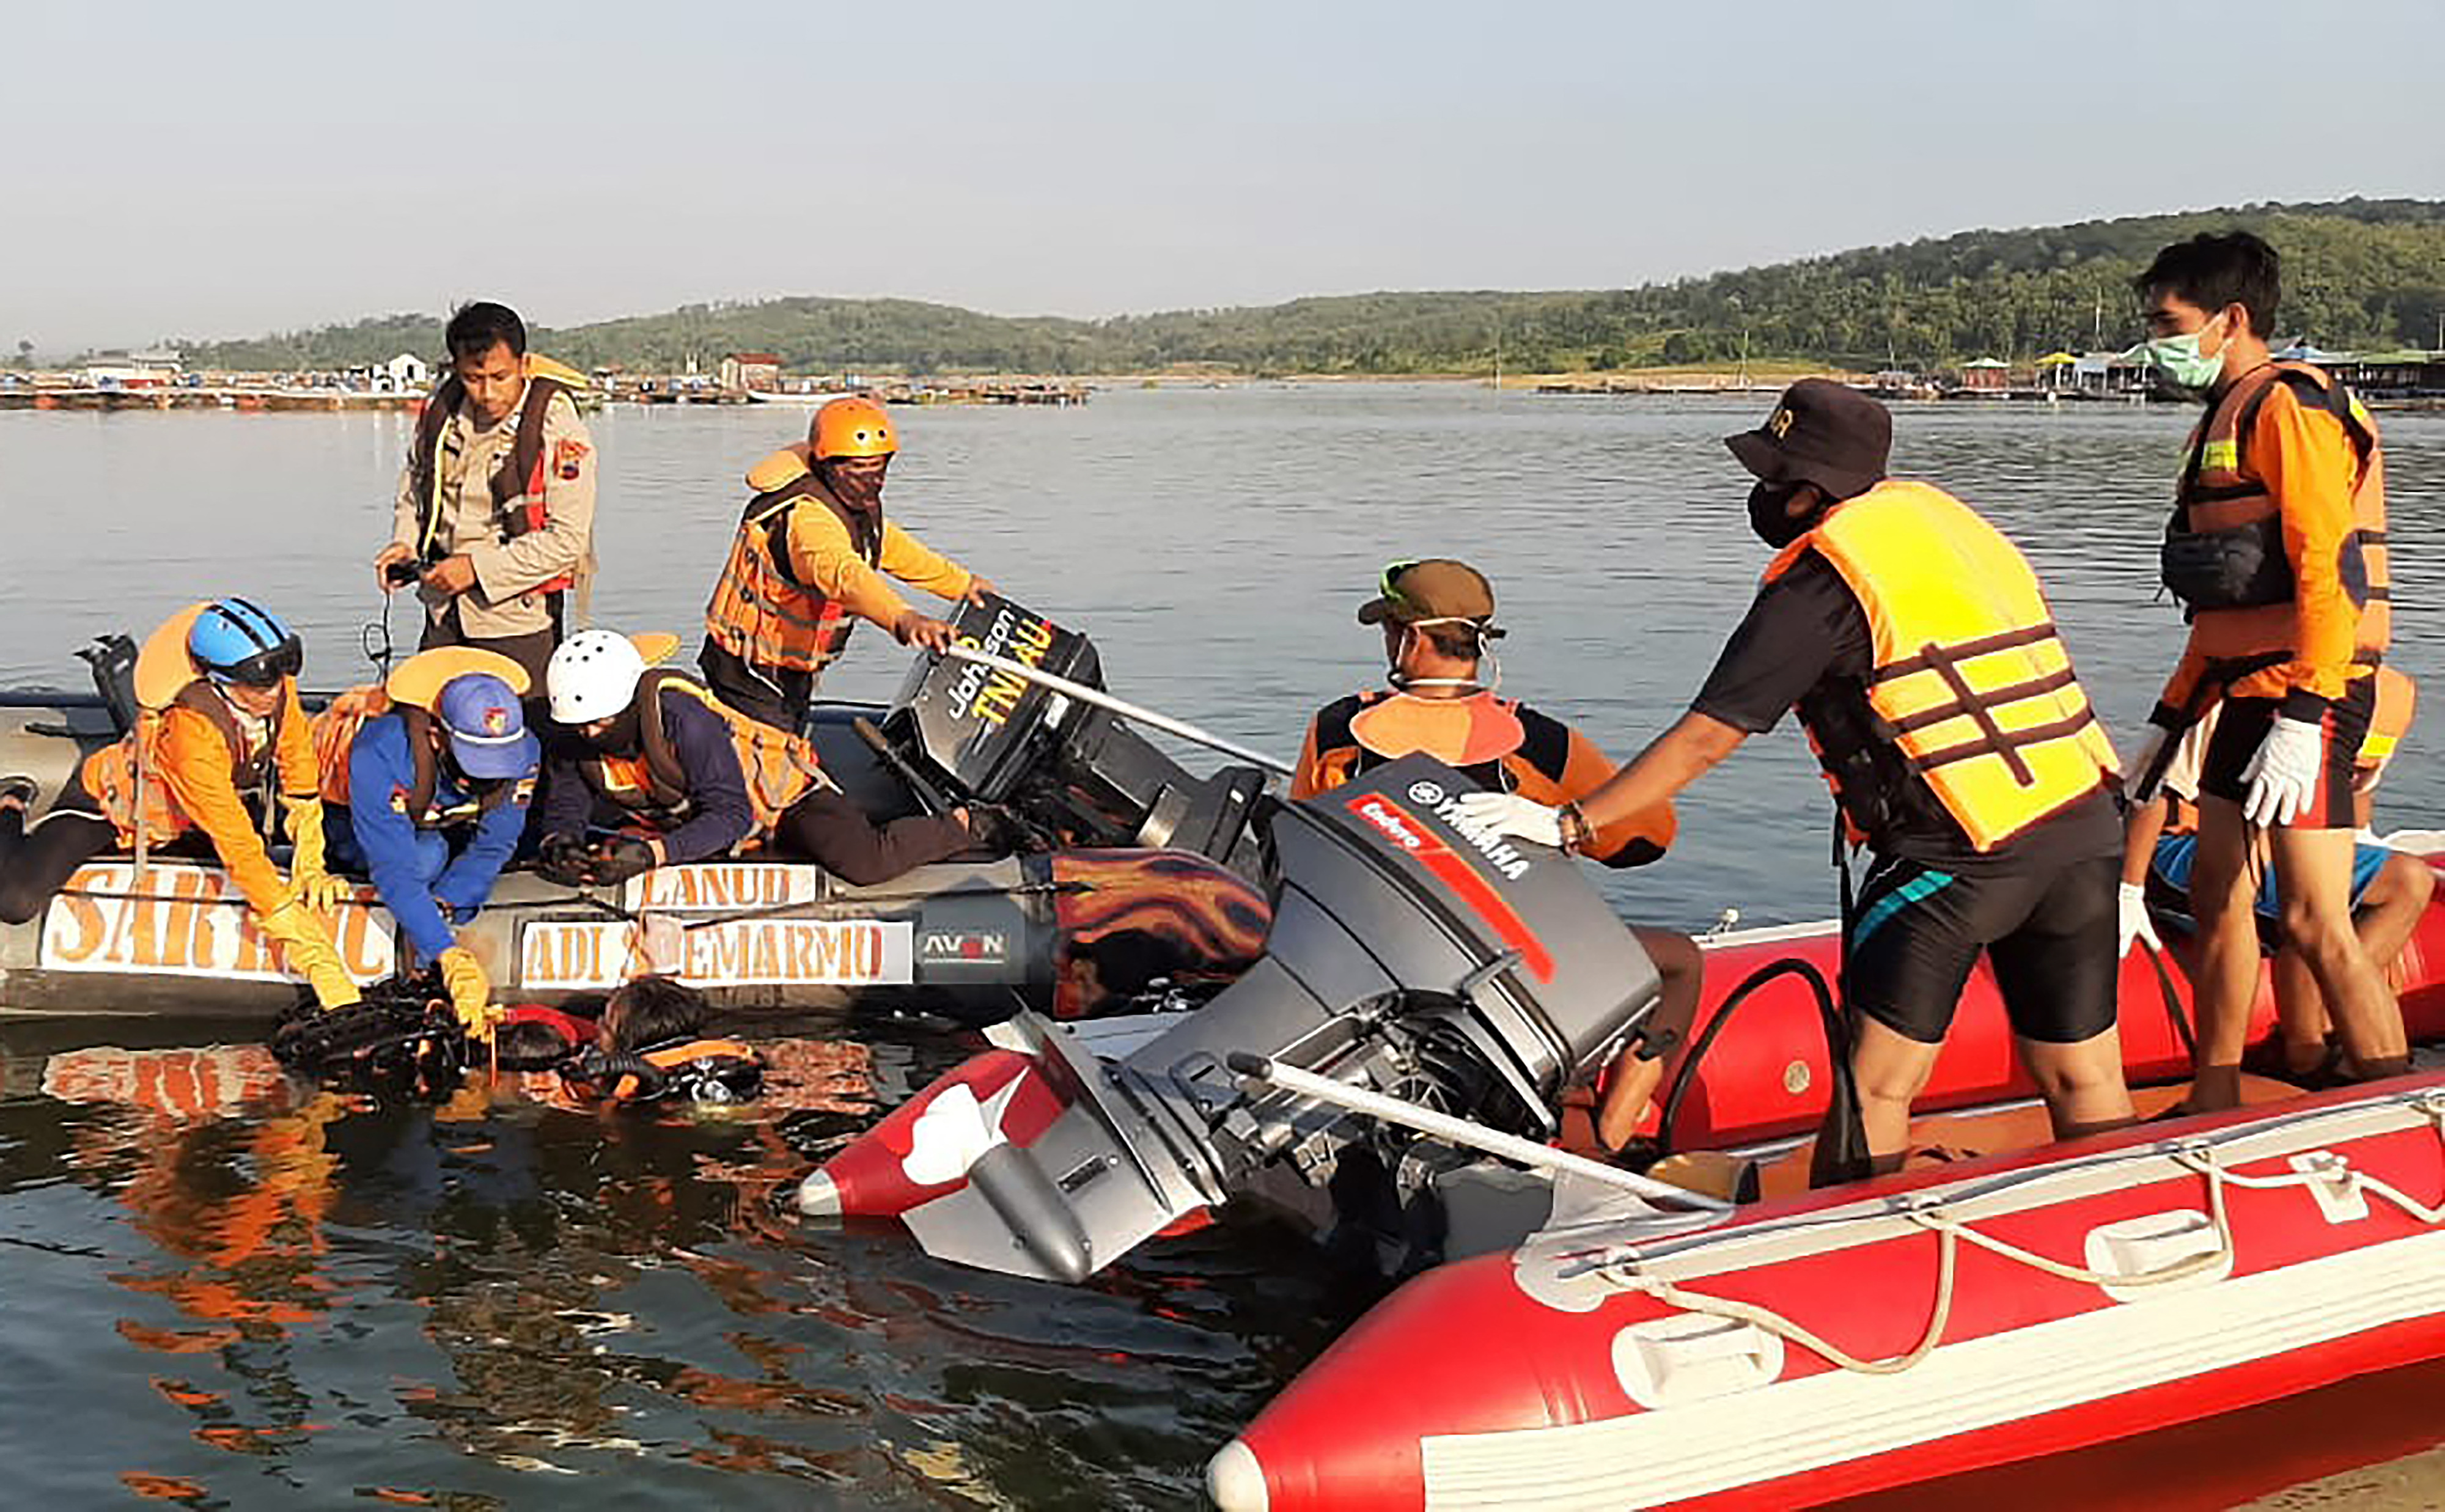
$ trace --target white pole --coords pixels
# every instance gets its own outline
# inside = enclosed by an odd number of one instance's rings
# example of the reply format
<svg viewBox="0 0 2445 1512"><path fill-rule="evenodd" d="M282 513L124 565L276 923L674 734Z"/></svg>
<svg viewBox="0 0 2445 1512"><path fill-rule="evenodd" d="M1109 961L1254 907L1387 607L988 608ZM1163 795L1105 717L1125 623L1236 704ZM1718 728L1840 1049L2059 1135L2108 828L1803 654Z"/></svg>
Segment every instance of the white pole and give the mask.
<svg viewBox="0 0 2445 1512"><path fill-rule="evenodd" d="M1292 766L1213 735L1198 727L1128 702L1107 693L1017 661L954 643L944 654L1035 682L1055 692L1179 737L1285 776L1293 774Z"/></svg>
<svg viewBox="0 0 2445 1512"><path fill-rule="evenodd" d="M1574 1175L1629 1191L1654 1202L1715 1212L1731 1211L1731 1204L1519 1137L1401 1099L1394 1098L1248 1053L1233 1053L1226 1060L1233 1073L1294 1092L1540 1169Z"/></svg>

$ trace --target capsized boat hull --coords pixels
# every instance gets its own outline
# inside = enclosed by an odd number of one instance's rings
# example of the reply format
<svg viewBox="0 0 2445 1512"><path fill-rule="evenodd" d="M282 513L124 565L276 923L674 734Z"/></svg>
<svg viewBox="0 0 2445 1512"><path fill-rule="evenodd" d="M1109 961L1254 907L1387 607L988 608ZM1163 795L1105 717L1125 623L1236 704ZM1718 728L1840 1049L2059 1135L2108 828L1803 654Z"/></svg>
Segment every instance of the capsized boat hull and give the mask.
<svg viewBox="0 0 2445 1512"><path fill-rule="evenodd" d="M1211 1462L1208 1489L1222 1508L1787 1506L1817 1503L2133 1435L2445 1353L2445 1075L2431 1073L1867 1182L1752 1208L1700 1231L1648 1236L1635 1214L1545 1231L1516 1249L1443 1266L1409 1281L1320 1356Z"/></svg>

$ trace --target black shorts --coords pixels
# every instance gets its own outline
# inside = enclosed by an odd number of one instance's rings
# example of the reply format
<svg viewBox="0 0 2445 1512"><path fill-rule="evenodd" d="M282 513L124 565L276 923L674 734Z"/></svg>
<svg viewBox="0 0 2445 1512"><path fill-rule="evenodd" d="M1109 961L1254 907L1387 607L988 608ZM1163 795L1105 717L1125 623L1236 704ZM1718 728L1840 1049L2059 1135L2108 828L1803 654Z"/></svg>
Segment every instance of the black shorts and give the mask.
<svg viewBox="0 0 2445 1512"><path fill-rule="evenodd" d="M1903 858L1880 858L1865 879L1855 906L1845 975L1845 998L1852 1006L1907 1038L1925 1044L1941 1044L1981 950L1988 951L2013 1032L2023 1038L2050 1043L2077 1043L2113 1027L2116 1017L2118 857L2105 855L2020 874L1958 874Z"/></svg>
<svg viewBox="0 0 2445 1512"><path fill-rule="evenodd" d="M2376 679L2369 675L2347 683L2342 697L2331 703L2322 723L2327 743L2319 786L2310 802L2286 827L2298 829L2356 829L2353 788L2357 759L2374 713ZM2243 776L2281 709L2282 700L2227 698L2202 760L2199 783L2202 793L2242 803L2249 788Z"/></svg>

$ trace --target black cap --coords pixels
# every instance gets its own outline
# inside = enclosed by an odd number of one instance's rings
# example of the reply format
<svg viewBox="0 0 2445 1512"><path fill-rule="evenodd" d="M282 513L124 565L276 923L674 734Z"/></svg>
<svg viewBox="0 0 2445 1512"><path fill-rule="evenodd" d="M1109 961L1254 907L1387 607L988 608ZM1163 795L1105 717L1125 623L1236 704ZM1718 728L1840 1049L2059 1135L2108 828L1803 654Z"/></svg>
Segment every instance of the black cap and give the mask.
<svg viewBox="0 0 2445 1512"><path fill-rule="evenodd" d="M1892 416L1880 402L1845 385L1825 379L1804 379L1787 387L1766 423L1758 429L1726 438L1726 448L1757 477L1771 482L1807 481L1817 484L1838 500L1862 494L1885 477L1892 438Z"/></svg>

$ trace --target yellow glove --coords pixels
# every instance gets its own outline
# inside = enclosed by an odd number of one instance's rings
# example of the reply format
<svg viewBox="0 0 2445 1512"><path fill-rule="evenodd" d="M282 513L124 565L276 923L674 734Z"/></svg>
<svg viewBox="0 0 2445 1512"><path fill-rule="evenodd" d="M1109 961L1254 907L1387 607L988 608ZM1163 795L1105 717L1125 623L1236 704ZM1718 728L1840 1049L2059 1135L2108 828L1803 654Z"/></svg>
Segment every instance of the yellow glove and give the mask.
<svg viewBox="0 0 2445 1512"><path fill-rule="evenodd" d="M287 812L287 828L293 846L290 894L316 912L327 912L354 896L354 885L331 874L325 868L324 807L319 795L297 797L284 795L281 801Z"/></svg>
<svg viewBox="0 0 2445 1512"><path fill-rule="evenodd" d="M269 913L257 916L254 924L258 934L278 943L287 968L306 979L324 1010L351 1006L361 1001L361 995L321 921L294 896Z"/></svg>
<svg viewBox="0 0 2445 1512"><path fill-rule="evenodd" d="M436 957L436 965L451 998L453 1009L470 1036L489 1042L502 1015L492 1002L492 988L482 965L467 947L453 945Z"/></svg>

